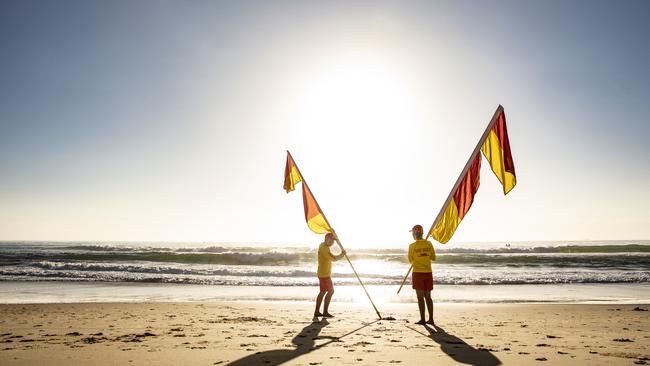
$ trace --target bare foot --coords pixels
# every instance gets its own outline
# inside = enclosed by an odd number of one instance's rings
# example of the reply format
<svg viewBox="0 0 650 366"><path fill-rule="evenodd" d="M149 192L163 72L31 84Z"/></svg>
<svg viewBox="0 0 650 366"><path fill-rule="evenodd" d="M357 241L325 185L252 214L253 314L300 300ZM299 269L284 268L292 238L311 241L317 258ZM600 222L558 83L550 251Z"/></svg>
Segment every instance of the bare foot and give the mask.
<svg viewBox="0 0 650 366"><path fill-rule="evenodd" d="M314 315L314 317L320 317L324 315L319 312L315 312Z"/></svg>
<svg viewBox="0 0 650 366"><path fill-rule="evenodd" d="M326 318L333 318L334 316L328 312L325 312L322 316Z"/></svg>
<svg viewBox="0 0 650 366"><path fill-rule="evenodd" d="M422 325L426 324L424 320L422 319L418 321L413 324L419 325Z"/></svg>
<svg viewBox="0 0 650 366"><path fill-rule="evenodd" d="M431 319L427 321L426 324L433 325L434 325L434 321Z"/></svg>

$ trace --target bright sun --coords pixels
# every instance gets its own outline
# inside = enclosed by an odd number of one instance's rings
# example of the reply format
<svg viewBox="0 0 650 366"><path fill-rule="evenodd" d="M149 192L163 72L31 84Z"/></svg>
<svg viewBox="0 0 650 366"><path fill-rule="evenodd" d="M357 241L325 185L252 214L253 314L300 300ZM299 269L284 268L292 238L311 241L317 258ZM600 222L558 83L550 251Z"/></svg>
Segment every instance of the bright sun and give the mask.
<svg viewBox="0 0 650 366"><path fill-rule="evenodd" d="M400 125L415 120L414 114L419 112L413 79L409 77L408 68L396 60L374 54L344 54L346 55L321 60L303 73L292 93L292 102L289 109L291 122L304 134L317 132L324 137L341 137L339 132L344 131L346 136L354 140L368 134L371 128L375 139L396 139L394 133L406 129L382 128L376 127ZM339 136L323 136L329 133L339 133Z"/></svg>

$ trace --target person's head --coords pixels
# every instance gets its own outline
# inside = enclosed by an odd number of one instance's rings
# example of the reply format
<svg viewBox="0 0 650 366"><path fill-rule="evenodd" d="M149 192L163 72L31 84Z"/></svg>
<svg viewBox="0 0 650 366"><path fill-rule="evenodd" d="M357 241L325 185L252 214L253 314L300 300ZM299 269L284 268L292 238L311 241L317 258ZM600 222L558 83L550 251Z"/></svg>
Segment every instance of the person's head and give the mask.
<svg viewBox="0 0 650 366"><path fill-rule="evenodd" d="M422 240L423 238L423 229L421 225L417 224L418 225L414 225L412 229L410 230L412 233L414 239L417 240Z"/></svg>
<svg viewBox="0 0 650 366"><path fill-rule="evenodd" d="M329 246L333 245L334 241L334 234L332 233L327 233L324 240L325 244Z"/></svg>

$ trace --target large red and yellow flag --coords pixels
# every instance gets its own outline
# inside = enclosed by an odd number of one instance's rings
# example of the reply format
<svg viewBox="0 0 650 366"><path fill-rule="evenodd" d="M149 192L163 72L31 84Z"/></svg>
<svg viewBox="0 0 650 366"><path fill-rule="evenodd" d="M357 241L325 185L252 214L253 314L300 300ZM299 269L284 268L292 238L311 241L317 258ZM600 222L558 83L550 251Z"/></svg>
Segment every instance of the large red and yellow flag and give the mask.
<svg viewBox="0 0 650 366"><path fill-rule="evenodd" d="M315 199L308 186L304 183L303 179L298 170L297 167L290 154L288 152L287 157L287 161L285 169L285 174L284 189L288 193L294 190L297 183L303 181L303 201L305 217L308 227L314 232L318 234L323 234L332 232L332 230L325 219Z"/></svg>
<svg viewBox="0 0 650 366"><path fill-rule="evenodd" d="M443 215L432 229L430 235L435 239L441 243L446 243L450 240L461 221L473 203L474 196L478 189L480 184L480 176L481 156L477 153L468 170L453 194L444 211Z"/></svg>
<svg viewBox="0 0 650 366"><path fill-rule="evenodd" d="M480 177L481 155L476 151L467 169L444 209L442 215L431 229L429 235L441 243L447 243L451 238L462 220L470 208L480 184ZM507 131L505 114L502 106L499 106L483 140L479 144L483 153L490 164L491 168L503 186L504 195L508 193L516 184L516 179L513 160L511 154Z"/></svg>

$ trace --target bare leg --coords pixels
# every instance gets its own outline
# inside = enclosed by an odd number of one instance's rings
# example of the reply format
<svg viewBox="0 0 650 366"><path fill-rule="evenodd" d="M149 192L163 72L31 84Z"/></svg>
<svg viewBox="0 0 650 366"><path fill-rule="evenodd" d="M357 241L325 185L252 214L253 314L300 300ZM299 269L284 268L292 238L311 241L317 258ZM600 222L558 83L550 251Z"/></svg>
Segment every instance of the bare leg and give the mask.
<svg viewBox="0 0 650 366"><path fill-rule="evenodd" d="M330 303L332 297L334 293L334 290L329 290L331 291L328 291L325 297L324 304L324 309L323 314L327 316L331 316L331 314L329 314L328 310Z"/></svg>
<svg viewBox="0 0 650 366"><path fill-rule="evenodd" d="M424 291L422 290L416 290L416 293L417 297L420 316L420 321L416 324L424 324L425 322L425 308Z"/></svg>
<svg viewBox="0 0 650 366"><path fill-rule="evenodd" d="M322 315L319 310L324 296L325 296L326 292L322 291L318 294L316 301L316 306L314 314L314 316L322 316ZM327 305L324 307L327 308ZM326 305L327 303L327 301L326 300Z"/></svg>
<svg viewBox="0 0 650 366"><path fill-rule="evenodd" d="M424 291L424 295L429 316L428 324L433 324L433 302L431 296L431 291ZM422 315L423 317L423 311L421 311Z"/></svg>

